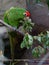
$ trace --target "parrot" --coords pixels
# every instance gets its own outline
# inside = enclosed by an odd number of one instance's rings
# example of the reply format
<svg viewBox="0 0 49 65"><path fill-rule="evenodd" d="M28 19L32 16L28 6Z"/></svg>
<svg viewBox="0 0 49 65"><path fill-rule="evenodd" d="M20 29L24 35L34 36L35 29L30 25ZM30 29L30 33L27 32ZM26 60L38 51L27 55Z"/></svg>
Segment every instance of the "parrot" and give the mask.
<svg viewBox="0 0 49 65"><path fill-rule="evenodd" d="M20 24L21 23L23 23L19 21L23 21L23 20L25 16L28 17L30 16L30 13L24 8L12 7L10 9L5 12L4 17L4 22L5 22L10 25L16 28L18 28Z"/></svg>

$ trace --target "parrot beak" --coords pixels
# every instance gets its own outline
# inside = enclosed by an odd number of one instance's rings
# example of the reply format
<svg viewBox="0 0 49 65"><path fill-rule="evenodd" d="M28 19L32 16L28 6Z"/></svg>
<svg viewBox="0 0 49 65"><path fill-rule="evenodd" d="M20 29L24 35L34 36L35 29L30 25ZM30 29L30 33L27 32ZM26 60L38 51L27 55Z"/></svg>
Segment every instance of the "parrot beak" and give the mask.
<svg viewBox="0 0 49 65"><path fill-rule="evenodd" d="M29 11L27 11L23 14L27 17L31 17L29 16L31 15Z"/></svg>

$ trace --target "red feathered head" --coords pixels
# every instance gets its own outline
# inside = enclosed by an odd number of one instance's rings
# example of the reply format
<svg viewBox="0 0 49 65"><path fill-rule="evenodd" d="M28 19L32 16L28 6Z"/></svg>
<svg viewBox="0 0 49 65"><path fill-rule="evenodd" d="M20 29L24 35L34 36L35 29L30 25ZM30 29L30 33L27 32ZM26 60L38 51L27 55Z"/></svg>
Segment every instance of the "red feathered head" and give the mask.
<svg viewBox="0 0 49 65"><path fill-rule="evenodd" d="M30 17L30 15L31 15L29 11L26 11L25 14L26 17Z"/></svg>

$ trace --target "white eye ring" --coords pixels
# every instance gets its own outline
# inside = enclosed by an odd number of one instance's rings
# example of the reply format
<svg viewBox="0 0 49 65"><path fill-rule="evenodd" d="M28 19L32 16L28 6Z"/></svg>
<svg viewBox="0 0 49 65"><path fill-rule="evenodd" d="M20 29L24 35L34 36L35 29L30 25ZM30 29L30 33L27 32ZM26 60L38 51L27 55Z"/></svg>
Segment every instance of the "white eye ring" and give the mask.
<svg viewBox="0 0 49 65"><path fill-rule="evenodd" d="M26 15L26 13L23 13L23 15Z"/></svg>

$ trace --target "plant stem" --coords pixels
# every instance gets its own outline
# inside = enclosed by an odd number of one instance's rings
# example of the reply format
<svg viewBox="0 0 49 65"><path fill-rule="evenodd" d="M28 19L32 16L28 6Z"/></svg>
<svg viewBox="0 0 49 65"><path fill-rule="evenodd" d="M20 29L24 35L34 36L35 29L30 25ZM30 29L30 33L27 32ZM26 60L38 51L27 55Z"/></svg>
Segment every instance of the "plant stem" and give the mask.
<svg viewBox="0 0 49 65"><path fill-rule="evenodd" d="M9 33L10 43L11 53L11 57L13 61L14 59L14 48L13 39Z"/></svg>

